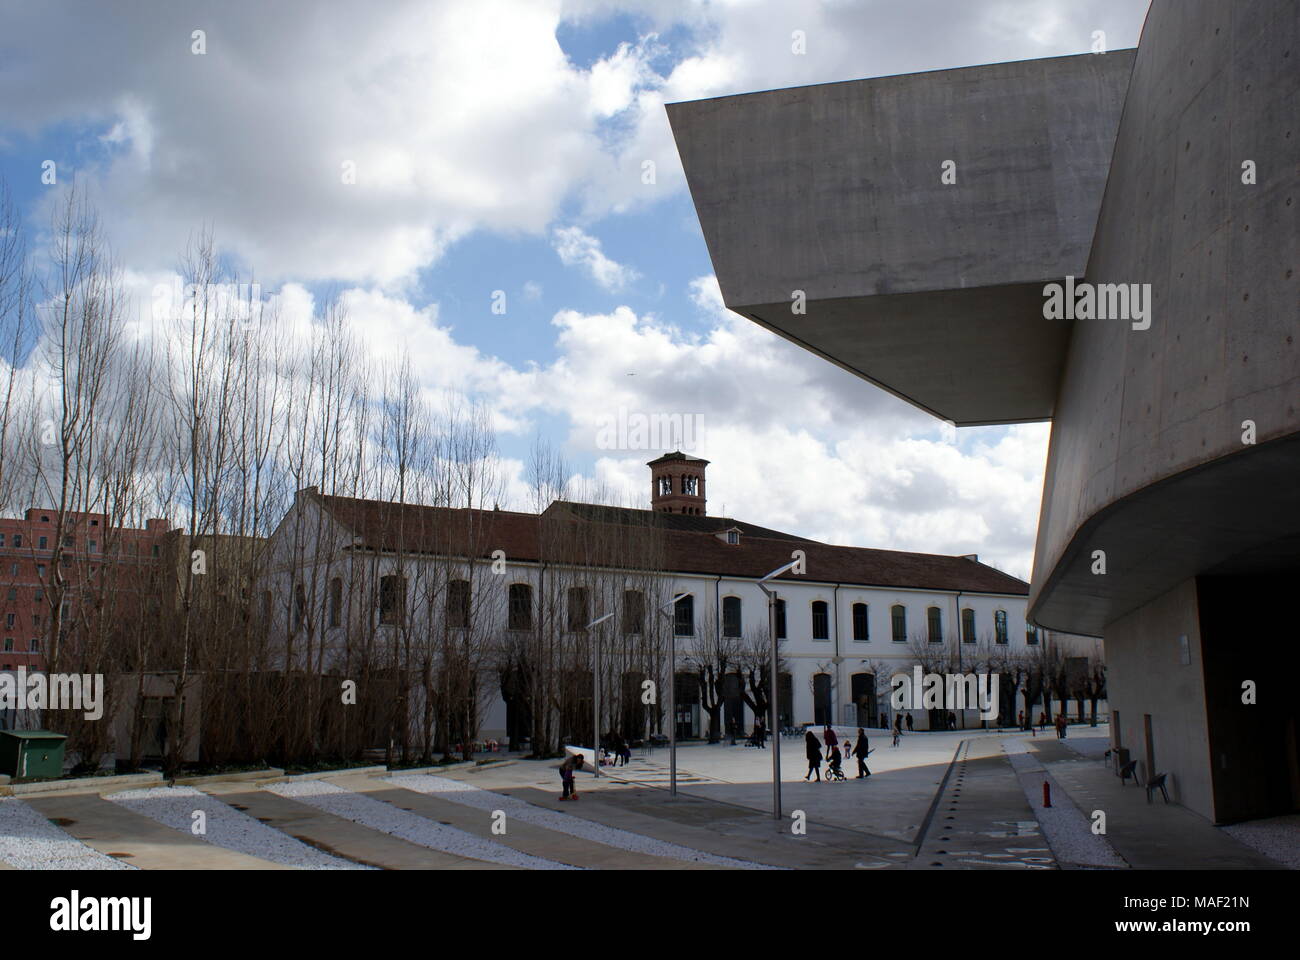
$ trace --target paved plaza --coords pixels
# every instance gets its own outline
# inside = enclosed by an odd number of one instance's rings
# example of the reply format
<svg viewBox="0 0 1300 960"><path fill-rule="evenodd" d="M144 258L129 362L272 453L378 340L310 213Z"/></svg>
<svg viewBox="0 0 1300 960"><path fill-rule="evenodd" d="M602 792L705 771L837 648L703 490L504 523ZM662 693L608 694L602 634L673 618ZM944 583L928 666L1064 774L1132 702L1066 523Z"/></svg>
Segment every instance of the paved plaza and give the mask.
<svg viewBox="0 0 1300 960"><path fill-rule="evenodd" d="M93 869L731 869L1002 870L1188 868L1283 869L1300 836L1295 817L1242 828L1216 828L1194 813L1117 779L1104 757L1108 728L1072 727L1068 736L980 730L909 734L895 747L883 731L871 731L870 777L858 781L850 764L845 782L806 782L803 739L781 739L782 817L772 818L771 750L738 745L685 743L678 748L678 796L669 793L668 749L636 751L629 765L578 774L578 802L560 803L555 763L522 760L410 773L370 769L308 777L216 780L132 789L53 784L0 799L0 869L53 867ZM1105 817L1105 833L1092 830L1099 813ZM1050 788L1051 807L1043 805L1043 783ZM203 831L192 828L202 810Z"/></svg>

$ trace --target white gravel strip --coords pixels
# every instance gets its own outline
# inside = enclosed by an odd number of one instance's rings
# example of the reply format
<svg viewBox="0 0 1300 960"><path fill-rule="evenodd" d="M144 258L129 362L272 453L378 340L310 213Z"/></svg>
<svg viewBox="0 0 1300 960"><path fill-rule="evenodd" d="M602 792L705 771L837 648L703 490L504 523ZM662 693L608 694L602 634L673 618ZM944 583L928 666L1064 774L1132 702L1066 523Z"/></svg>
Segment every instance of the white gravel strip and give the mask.
<svg viewBox="0 0 1300 960"><path fill-rule="evenodd" d="M384 802L321 780L269 784L263 788L278 795L303 802L329 813L430 849L472 859L530 869L561 870L579 869L570 865L526 854L500 843L484 839L454 827L442 824Z"/></svg>
<svg viewBox="0 0 1300 960"><path fill-rule="evenodd" d="M1300 869L1300 816L1294 814L1222 827L1224 832L1268 857L1293 869Z"/></svg>
<svg viewBox="0 0 1300 960"><path fill-rule="evenodd" d="M1028 751L1028 742L1022 737L1004 739L1001 744L1016 773L1029 804L1058 862L1093 867L1127 868L1128 864L1118 855L1104 836L1092 833L1091 820L1073 801L1064 789ZM1043 808L1041 787L1044 778L1052 784L1052 808Z"/></svg>
<svg viewBox="0 0 1300 960"><path fill-rule="evenodd" d="M107 795L107 799L185 834L192 835L193 813L200 810L206 815L206 832L198 837L213 845L292 867L319 870L356 870L372 868L324 853L265 824L216 798L191 787L178 786L129 790Z"/></svg>
<svg viewBox="0 0 1300 960"><path fill-rule="evenodd" d="M436 795L446 800L485 811L503 810L507 816L551 830L616 848L665 858L706 863L729 868L748 869L783 869L773 866L709 853L674 843L659 840L629 831L589 821L582 818L536 806L519 799L487 790L464 782L426 774L392 776L385 778L386 782L423 793Z"/></svg>
<svg viewBox="0 0 1300 960"><path fill-rule="evenodd" d="M100 852L69 835L19 798L0 798L0 860L12 867L25 870L131 870L137 868Z"/></svg>

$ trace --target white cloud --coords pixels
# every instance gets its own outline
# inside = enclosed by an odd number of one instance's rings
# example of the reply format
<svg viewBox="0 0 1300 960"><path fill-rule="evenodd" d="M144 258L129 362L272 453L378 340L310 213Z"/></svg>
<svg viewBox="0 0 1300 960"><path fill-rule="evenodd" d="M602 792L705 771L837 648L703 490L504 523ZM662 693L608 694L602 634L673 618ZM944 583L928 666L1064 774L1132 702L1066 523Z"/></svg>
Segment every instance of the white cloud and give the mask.
<svg viewBox="0 0 1300 960"><path fill-rule="evenodd" d="M619 292L640 275L636 271L609 258L602 251L600 241L576 226L556 227L552 234L552 244L565 266L578 266L584 269L599 286L608 291Z"/></svg>

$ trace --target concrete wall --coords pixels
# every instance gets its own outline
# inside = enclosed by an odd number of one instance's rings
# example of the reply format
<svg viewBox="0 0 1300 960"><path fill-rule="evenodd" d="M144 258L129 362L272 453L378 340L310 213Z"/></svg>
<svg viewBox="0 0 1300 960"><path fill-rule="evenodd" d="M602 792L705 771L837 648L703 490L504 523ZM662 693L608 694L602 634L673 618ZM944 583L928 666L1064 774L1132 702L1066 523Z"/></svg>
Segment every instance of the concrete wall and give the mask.
<svg viewBox="0 0 1300 960"><path fill-rule="evenodd" d="M1209 740L1206 722L1204 667L1195 580L1188 580L1139 610L1109 625L1105 641L1113 742L1127 748L1137 762L1141 781L1144 785L1153 771L1149 769L1145 739L1144 716L1151 715L1155 773L1167 773L1170 798L1213 820L1213 791L1209 767ZM1187 636L1188 663L1182 663L1180 636Z"/></svg>
<svg viewBox="0 0 1300 960"><path fill-rule="evenodd" d="M1300 254L1295 182L1300 148L1295 109L1299 92L1300 9L1292 0L1155 0L1148 15L1131 80L1087 272L1090 282L1151 284L1151 329L1135 330L1124 320L1075 322L1056 406L1035 561L1031 613L1047 626L1089 634L1186 578L1261 542L1300 529L1300 486L1282 477L1300 467L1300 444L1288 442L1300 431L1300 332L1296 267ZM1108 581L1089 580L1090 553L1108 547ZM1124 500L1163 481L1158 497L1125 516ZM1242 423L1253 420L1259 444L1244 446ZM1244 161L1255 162L1257 183L1242 183Z"/></svg>

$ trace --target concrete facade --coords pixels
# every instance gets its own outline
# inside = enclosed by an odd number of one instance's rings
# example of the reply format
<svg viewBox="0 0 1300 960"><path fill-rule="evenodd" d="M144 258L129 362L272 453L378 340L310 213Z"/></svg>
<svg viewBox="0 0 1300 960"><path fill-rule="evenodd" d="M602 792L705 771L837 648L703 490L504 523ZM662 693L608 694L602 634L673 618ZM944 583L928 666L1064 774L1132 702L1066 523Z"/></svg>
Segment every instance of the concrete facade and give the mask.
<svg viewBox="0 0 1300 960"><path fill-rule="evenodd" d="M813 86L676 104L667 109L726 306L940 417L962 424L1044 419L1052 415L1056 382L1067 345L1069 322L1044 323L1039 309L1042 282L1084 271L1133 54L1121 51ZM791 308L797 290L805 295L804 314Z"/></svg>
<svg viewBox="0 0 1300 960"><path fill-rule="evenodd" d="M1300 362L1297 352L1297 205L1300 6L1288 0L1153 0L1137 51L856 82L865 102L893 107L895 118L877 123L888 151L854 139L856 114L827 112L851 83L669 107L682 158L727 305L957 424L1053 418L1030 601L1030 621L1054 630L1104 637L1116 740L1151 774L1164 773L1177 799L1211 820L1223 822L1300 811L1300 723L1295 694L1277 684L1270 624L1286 623L1286 587L1300 572ZM976 125L947 118L936 128L916 103L953 103L955 113L979 114L986 76L1004 104L1041 102L1088 145L1061 158L1014 121L1002 132L1005 150L990 146ZM1026 178L1020 212L1034 225L1021 235L993 215L966 230L956 192L945 192L934 172L941 161L961 151L981 203L996 202L1020 163L1072 172L1074 176ZM1045 320L1046 282L1070 277L1095 285L1139 284L1149 292L1146 318ZM786 287L809 290L808 320L773 322ZM1064 210L1047 257L1023 249L1022 239L1044 240L1039 210ZM801 199L814 213L792 219L788 237L750 212L758 204L784 215ZM731 148L701 125L724 112L745 137ZM773 255L795 241L808 245L821 266L794 257L784 273ZM1090 71L1096 79L1063 98L1053 78ZM933 88L925 96L883 98L904 81ZM737 186L725 186L719 167L731 162ZM837 202L814 202L828 183ZM1249 700L1251 684L1273 692Z"/></svg>

